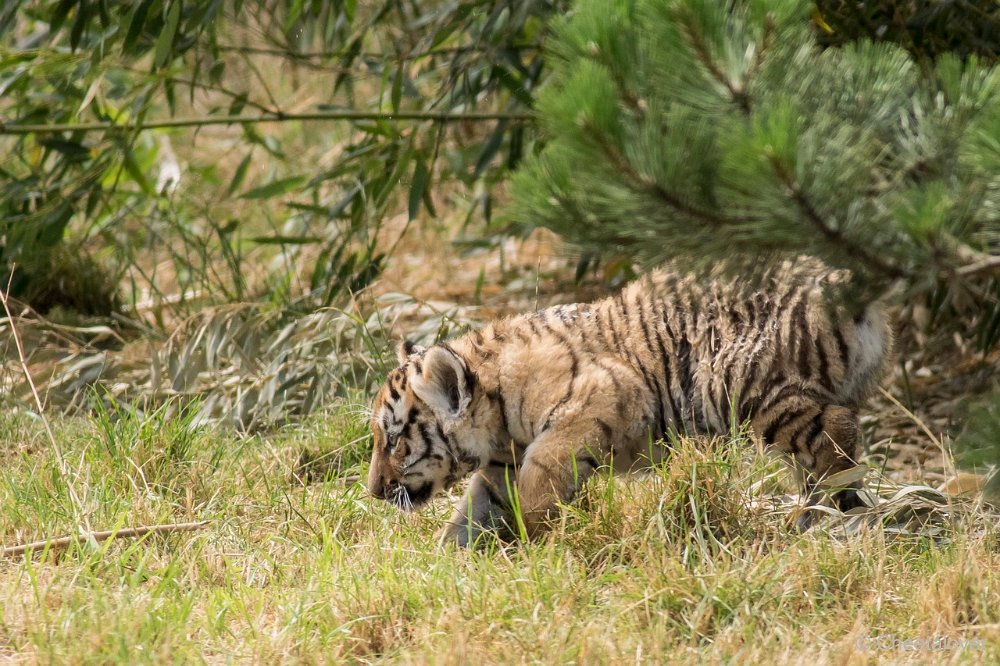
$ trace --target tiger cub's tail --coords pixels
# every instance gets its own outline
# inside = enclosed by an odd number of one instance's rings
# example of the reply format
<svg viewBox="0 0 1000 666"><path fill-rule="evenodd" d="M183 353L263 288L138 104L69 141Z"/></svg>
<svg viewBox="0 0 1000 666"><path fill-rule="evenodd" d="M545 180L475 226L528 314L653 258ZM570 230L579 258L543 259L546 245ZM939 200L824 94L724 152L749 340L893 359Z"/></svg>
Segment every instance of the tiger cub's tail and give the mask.
<svg viewBox="0 0 1000 666"><path fill-rule="evenodd" d="M893 331L886 312L885 299L879 299L868 306L861 315L841 326L841 333L848 344L848 360L844 384L838 394L840 403L846 405L860 405L870 397L889 368L893 355Z"/></svg>

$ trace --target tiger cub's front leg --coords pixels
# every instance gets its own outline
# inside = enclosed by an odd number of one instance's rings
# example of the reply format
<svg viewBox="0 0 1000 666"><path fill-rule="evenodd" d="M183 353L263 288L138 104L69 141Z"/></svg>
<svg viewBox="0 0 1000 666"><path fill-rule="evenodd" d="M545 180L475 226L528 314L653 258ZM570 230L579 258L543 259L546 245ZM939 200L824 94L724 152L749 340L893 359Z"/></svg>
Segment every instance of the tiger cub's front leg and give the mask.
<svg viewBox="0 0 1000 666"><path fill-rule="evenodd" d="M444 543L454 543L464 547L474 544L477 538L485 532L492 532L503 538L513 536L515 532L512 508L511 492L515 486L516 478L513 466L500 463L490 463L487 467L478 471L472 478L465 492L455 505L453 514L439 535L439 542Z"/></svg>
<svg viewBox="0 0 1000 666"><path fill-rule="evenodd" d="M603 465L613 463L615 467L627 468L634 459L634 444L648 440L648 429L653 417L652 409L645 397L643 381L634 370L620 359L604 357L593 361L587 371L576 377L570 387L572 396L558 409L549 414L541 433L536 436L527 449L517 476L517 500L524 529L528 537L538 535L557 516L558 505L570 502L580 487Z"/></svg>
<svg viewBox="0 0 1000 666"><path fill-rule="evenodd" d="M606 424L602 429L601 422L590 419L581 420L546 431L531 444L517 477L517 500L524 529L528 537L536 536L557 516L558 505L570 502L578 490L610 456L611 444Z"/></svg>

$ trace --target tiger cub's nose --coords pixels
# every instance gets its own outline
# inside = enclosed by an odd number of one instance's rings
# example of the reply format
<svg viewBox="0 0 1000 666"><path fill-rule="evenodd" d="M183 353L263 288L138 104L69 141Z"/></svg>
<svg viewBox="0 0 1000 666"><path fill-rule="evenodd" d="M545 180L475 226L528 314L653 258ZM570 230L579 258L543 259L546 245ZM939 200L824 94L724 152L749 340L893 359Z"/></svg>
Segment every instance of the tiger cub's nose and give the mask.
<svg viewBox="0 0 1000 666"><path fill-rule="evenodd" d="M396 481L376 477L369 480L368 487L369 492L374 498L382 500L387 499L388 494L396 490L400 484Z"/></svg>
<svg viewBox="0 0 1000 666"><path fill-rule="evenodd" d="M382 500L386 499L386 493L385 495L386 486L381 478L376 477L369 479L368 488L369 492L374 498Z"/></svg>

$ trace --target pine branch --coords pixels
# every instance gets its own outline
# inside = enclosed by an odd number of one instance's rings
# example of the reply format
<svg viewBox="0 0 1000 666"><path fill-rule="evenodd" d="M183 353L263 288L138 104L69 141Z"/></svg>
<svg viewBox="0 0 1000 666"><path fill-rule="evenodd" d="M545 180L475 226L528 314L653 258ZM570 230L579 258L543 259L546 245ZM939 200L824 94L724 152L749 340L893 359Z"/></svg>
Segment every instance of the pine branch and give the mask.
<svg viewBox="0 0 1000 666"><path fill-rule="evenodd" d="M632 111L637 118L644 119L646 115L646 110L644 101L630 90L622 74L621 69L614 64L596 45L591 44L591 48L588 48L590 55L605 68L612 78L620 98Z"/></svg>
<svg viewBox="0 0 1000 666"><path fill-rule="evenodd" d="M908 277L908 273L870 253L864 248L842 235L840 231L829 225L800 186L786 166L780 159L773 155L769 155L769 160L780 180L807 221L813 226L829 241L851 255L856 257L889 277L896 278Z"/></svg>
<svg viewBox="0 0 1000 666"><path fill-rule="evenodd" d="M121 124L110 121L100 121L77 123L33 124L6 124L0 121L0 135L18 135L49 132L69 132L115 130L140 131L150 129L252 123L298 121L356 121L369 120L382 121L487 122L499 120L518 121L531 121L535 118L534 114L525 112L448 112L418 111L382 112L343 110L337 111L302 113L267 113L256 115L214 116L164 119Z"/></svg>
<svg viewBox="0 0 1000 666"><path fill-rule="evenodd" d="M140 537L150 534L165 534L177 532L198 530L208 525L208 520L194 522L141 526L130 528L85 533L80 535L70 535L6 547L0 552L0 557L15 557L33 551L37 551L47 548L51 550L65 548L81 540L92 540L96 542L101 542L111 539L133 538Z"/></svg>
<svg viewBox="0 0 1000 666"><path fill-rule="evenodd" d="M749 87L750 82L759 70L763 63L765 54L773 45L776 28L773 17L769 15L765 17L763 31L760 44L756 48L753 58L745 73L743 86L744 90Z"/></svg>
<svg viewBox="0 0 1000 666"><path fill-rule="evenodd" d="M684 28L684 33L693 52L713 78L727 89L733 102L739 107L745 116L749 116L751 112L751 102L744 85L738 84L730 80L715 61L703 36L692 24L685 12L678 11L679 24Z"/></svg>
<svg viewBox="0 0 1000 666"><path fill-rule="evenodd" d="M709 224L714 227L738 224L757 220L751 217L731 218L687 203L667 189L661 184L637 171L627 159L613 146L606 139L600 132L593 128L589 127L594 138L604 154L610 161L615 169L632 181L635 186L646 191L677 211Z"/></svg>

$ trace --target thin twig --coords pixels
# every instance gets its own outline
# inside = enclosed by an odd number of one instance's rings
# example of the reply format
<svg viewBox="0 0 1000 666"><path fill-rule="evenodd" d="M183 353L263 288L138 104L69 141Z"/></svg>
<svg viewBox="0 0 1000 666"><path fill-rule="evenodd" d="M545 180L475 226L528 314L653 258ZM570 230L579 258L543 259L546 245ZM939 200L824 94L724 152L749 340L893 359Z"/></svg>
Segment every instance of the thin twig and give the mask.
<svg viewBox="0 0 1000 666"><path fill-rule="evenodd" d="M254 63L251 58L244 56L243 59L247 67L253 72L269 100L273 109L279 109L280 105L267 82L267 79L263 75L258 67Z"/></svg>
<svg viewBox="0 0 1000 666"><path fill-rule="evenodd" d="M956 273L963 277L969 277L983 273L990 274L995 274L1000 273L1000 256L996 255L992 255L974 263L963 266L956 269Z"/></svg>
<svg viewBox="0 0 1000 666"><path fill-rule="evenodd" d="M177 532L198 530L208 525L210 521L203 521L169 524L163 524L94 532L78 535L71 535L12 546L3 548L2 557L15 557L31 551L46 549L50 550L64 548L81 540L92 540L96 542L101 542L111 539L134 538L140 537L150 534L165 534Z"/></svg>
<svg viewBox="0 0 1000 666"><path fill-rule="evenodd" d="M20 364L25 377L33 396L38 415L42 422L56 458L60 473L66 486L71 500L78 515L78 519L82 520L87 530L90 531L90 524L82 502L75 490L70 471L67 466L62 451L44 411L42 402L28 367L24 347L9 306L8 297L16 265L12 265L10 275L6 289L0 289L0 299L10 325L11 334L14 339Z"/></svg>
<svg viewBox="0 0 1000 666"><path fill-rule="evenodd" d="M476 122L501 120L518 121L532 121L535 114L524 112L450 112L416 111L382 112L347 110L301 113L264 113L257 115L243 115L172 118L136 122L118 123L110 121L99 121L79 123L35 124L0 124L0 135L25 134L45 132L70 132L107 130L140 131L148 129L272 122L299 121L359 121L364 120L397 121Z"/></svg>
<svg viewBox="0 0 1000 666"><path fill-rule="evenodd" d="M918 417L885 389L880 386L879 391L898 408L908 416L930 439L940 451L942 456L942 469L947 473L954 477L955 470L948 452L944 444L939 437L935 436L923 420Z"/></svg>
<svg viewBox="0 0 1000 666"><path fill-rule="evenodd" d="M219 85L215 85L201 81L176 77L169 77L168 81L171 83L198 89L205 91L216 92L234 100L247 95L247 93L242 93L231 90ZM276 114L281 112L269 107L263 105L248 98L242 100L247 107L259 110L263 113ZM134 67L121 66L122 70L137 74L144 74L145 72L138 67Z"/></svg>

